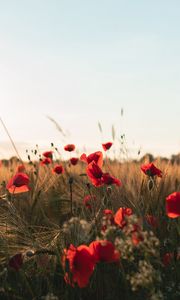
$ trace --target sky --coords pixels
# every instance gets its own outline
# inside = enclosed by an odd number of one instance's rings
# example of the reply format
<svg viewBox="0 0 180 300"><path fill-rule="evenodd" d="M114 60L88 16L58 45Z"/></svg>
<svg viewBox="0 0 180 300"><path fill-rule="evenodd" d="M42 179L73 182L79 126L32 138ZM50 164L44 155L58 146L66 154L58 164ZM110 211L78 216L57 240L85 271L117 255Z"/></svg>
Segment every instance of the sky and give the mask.
<svg viewBox="0 0 180 300"><path fill-rule="evenodd" d="M87 151L99 150L102 142L112 140L111 129L114 124L117 139L125 133L127 146L134 155L140 148L143 153L150 152L156 155L168 155L180 152L180 39L180 0L126 0L93 0L89 1L81 0L15 0L0 0L0 116L8 129L20 153L24 157L26 148L30 149L38 144L41 149L47 149L53 141L61 150L65 143L75 143L81 152L85 147ZM0 123L0 158L7 157L15 154L4 128ZM46 116L56 120L66 133L65 139ZM98 121L103 126L103 137L98 130ZM121 108L125 113L121 117Z"/></svg>

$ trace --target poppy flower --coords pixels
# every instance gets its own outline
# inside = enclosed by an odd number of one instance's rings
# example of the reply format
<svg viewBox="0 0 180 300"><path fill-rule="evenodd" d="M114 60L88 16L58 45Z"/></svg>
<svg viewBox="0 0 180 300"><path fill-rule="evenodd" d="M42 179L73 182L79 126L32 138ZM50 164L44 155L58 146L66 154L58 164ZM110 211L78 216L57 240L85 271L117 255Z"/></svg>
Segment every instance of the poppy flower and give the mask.
<svg viewBox="0 0 180 300"><path fill-rule="evenodd" d="M175 192L171 194L166 198L166 213L168 217L172 218L176 218L180 216L180 192Z"/></svg>
<svg viewBox="0 0 180 300"><path fill-rule="evenodd" d="M44 157L52 159L53 155L53 151L47 151L42 154Z"/></svg>
<svg viewBox="0 0 180 300"><path fill-rule="evenodd" d="M20 271L18 270L22 267L23 263L23 257L22 253L19 253L15 255L10 258L9 263L9 265L8 263L9 267L13 268L15 271Z"/></svg>
<svg viewBox="0 0 180 300"><path fill-rule="evenodd" d="M7 189L10 193L14 194L26 192L30 190L29 185L29 178L27 174L23 173L17 173L14 177L10 179L6 186Z"/></svg>
<svg viewBox="0 0 180 300"><path fill-rule="evenodd" d="M118 251L116 250L114 245L110 241L106 240L101 240L97 241L93 241L89 246L90 249L92 253L95 258L96 262L109 262L107 263L114 262L118 262L120 257L120 255Z"/></svg>
<svg viewBox="0 0 180 300"><path fill-rule="evenodd" d="M102 146L104 150L105 151L109 150L111 147L113 143L112 142L108 142L103 144L102 145Z"/></svg>
<svg viewBox="0 0 180 300"><path fill-rule="evenodd" d="M45 158L41 161L41 165L48 165L52 163L52 162L51 158L47 157Z"/></svg>
<svg viewBox="0 0 180 300"><path fill-rule="evenodd" d="M89 209L93 208L92 207L90 203L91 203L91 197L92 196L88 195L84 197L83 202L84 206Z"/></svg>
<svg viewBox="0 0 180 300"><path fill-rule="evenodd" d="M113 211L109 209L105 209L104 211L103 209L103 213L106 217L110 217L113 216Z"/></svg>
<svg viewBox="0 0 180 300"><path fill-rule="evenodd" d="M93 153L92 153L89 155L87 156L84 152L81 156L80 159L88 164L89 164L94 161L97 165L101 168L103 164L103 155L101 151L97 151Z"/></svg>
<svg viewBox="0 0 180 300"><path fill-rule="evenodd" d="M118 179L112 176L108 173L104 173L102 176L102 182L107 185L111 185L114 184L118 186L119 186L121 185L121 181Z"/></svg>
<svg viewBox="0 0 180 300"><path fill-rule="evenodd" d="M57 165L53 168L52 172L58 174L58 175L63 173L64 171L64 169L62 165Z"/></svg>
<svg viewBox="0 0 180 300"><path fill-rule="evenodd" d="M71 244L68 250L65 251L65 257L69 267L69 272L66 273L65 280L72 285L76 282L80 288L83 288L87 286L89 282L89 280L93 272L95 265L95 260L93 255L89 247L85 245L82 245L76 248Z"/></svg>
<svg viewBox="0 0 180 300"><path fill-rule="evenodd" d="M79 159L75 157L74 157L70 158L70 160L71 164L75 166L78 162Z"/></svg>
<svg viewBox="0 0 180 300"><path fill-rule="evenodd" d="M167 267L172 261L173 257L173 253L169 252L167 254L166 252L163 256L162 261L164 266Z"/></svg>
<svg viewBox="0 0 180 300"><path fill-rule="evenodd" d="M108 219L111 223L111 226L114 222L114 216L113 211L109 209L105 209L104 211L103 209L103 214L107 221Z"/></svg>
<svg viewBox="0 0 180 300"><path fill-rule="evenodd" d="M122 208L119 208L117 212L115 214L114 218L114 222L122 228L127 224L126 217L127 217L133 214L133 213L131 208L120 207Z"/></svg>
<svg viewBox="0 0 180 300"><path fill-rule="evenodd" d="M143 237L139 232L133 232L132 235L132 241L134 245L135 246L136 246L145 239Z"/></svg>
<svg viewBox="0 0 180 300"><path fill-rule="evenodd" d="M97 198L94 196L88 195L84 197L83 202L84 206L89 209L92 209L92 201L93 201Z"/></svg>
<svg viewBox="0 0 180 300"><path fill-rule="evenodd" d="M22 163L22 165L19 165L17 169L18 174L20 172L21 172L25 171L25 167Z"/></svg>
<svg viewBox="0 0 180 300"><path fill-rule="evenodd" d="M145 174L152 177L157 175L158 177L162 177L162 171L160 169L156 168L156 167L153 163L149 163L149 164L142 165L141 168L141 169L144 173Z"/></svg>
<svg viewBox="0 0 180 300"><path fill-rule="evenodd" d="M152 228L156 229L158 226L158 221L157 217L156 217L152 215L146 215L145 218L147 222Z"/></svg>
<svg viewBox="0 0 180 300"><path fill-rule="evenodd" d="M93 185L97 186L97 187L102 185L103 184L102 179L103 173L100 167L93 161L88 165L87 170L87 175L92 183Z"/></svg>
<svg viewBox="0 0 180 300"><path fill-rule="evenodd" d="M75 145L73 144L69 144L65 146L64 149L66 151L71 152L75 150Z"/></svg>

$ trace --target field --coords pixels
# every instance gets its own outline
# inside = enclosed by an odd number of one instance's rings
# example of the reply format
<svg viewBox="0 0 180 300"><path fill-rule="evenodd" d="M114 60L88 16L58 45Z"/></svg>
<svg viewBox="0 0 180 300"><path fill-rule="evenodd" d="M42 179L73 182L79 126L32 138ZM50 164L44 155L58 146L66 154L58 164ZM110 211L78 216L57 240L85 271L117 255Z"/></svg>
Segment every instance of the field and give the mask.
<svg viewBox="0 0 180 300"><path fill-rule="evenodd" d="M0 274L0 299L14 299L79 300L99 299L108 300L128 299L173 300L180 299L179 237L180 229L179 209L180 197L180 165L178 159L170 160L160 158L154 161L153 168L150 154L138 161L110 159L106 156L106 151L101 150L90 156L82 155L78 160L72 159L75 155L70 144L65 150L69 153L71 160L61 160L58 150L52 146L51 150L40 154L37 149L32 153L28 155L28 162L24 163L16 158L1 162L0 173ZM167 200L168 196L176 192L173 199ZM175 201L172 206L167 204Z"/></svg>

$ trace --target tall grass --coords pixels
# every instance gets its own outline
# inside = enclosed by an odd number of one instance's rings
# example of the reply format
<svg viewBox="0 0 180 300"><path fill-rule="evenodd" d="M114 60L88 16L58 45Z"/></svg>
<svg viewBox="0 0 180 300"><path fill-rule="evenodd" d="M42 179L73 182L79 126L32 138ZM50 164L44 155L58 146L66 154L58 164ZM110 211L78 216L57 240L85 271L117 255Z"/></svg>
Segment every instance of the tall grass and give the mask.
<svg viewBox="0 0 180 300"><path fill-rule="evenodd" d="M0 291L1 299L43 299L47 295L53 299L52 293L56 299L90 299L84 291L76 288L67 287L63 279L64 273L61 263L61 258L64 248L71 243L77 246L89 240L95 239L103 217L103 209L108 208L116 212L119 207L130 207L138 218L142 219L145 223L145 229L152 230L160 242L161 253L177 251L178 247L177 223L167 218L165 211L165 199L170 193L180 190L180 168L178 164L164 161L160 159L156 161L156 165L163 171L163 178L155 180L154 187L149 188L149 179L140 171L140 162L130 161L122 162L105 158L103 170L109 172L121 180L122 184L121 188L113 187L104 187L96 188L90 184L86 175L86 165L80 161L77 166L70 166L68 161L63 162L65 173L58 176L52 173L52 166L41 166L38 161L25 163L26 173L30 176L31 192L15 195L9 194L6 189L6 183L16 172L19 162L13 161L7 166L1 164L0 175L1 186L0 191L0 258L1 266L0 273L1 287ZM128 296L123 290L126 284L117 271L109 266L109 286L117 291L116 295L107 291L104 295L101 287L95 286L95 278L92 283L93 295L94 299L121 299L118 286L121 286L122 294L128 299L142 299L144 293L130 292ZM171 277L167 270L161 272L168 272L164 282L167 286L168 279L170 284L167 288L162 285L161 289L165 291L163 296L148 299L178 299L179 293L177 287L177 267L173 264L171 271L175 272ZM7 267L11 257L18 253L23 253L25 262L22 270L16 272ZM90 193L96 197L93 214L83 205L83 198ZM155 229L149 227L144 218L147 214L157 217L159 226ZM84 236L84 230L78 220L87 220L87 236ZM73 231L68 233L68 241L64 230L73 226ZM99 274L93 276L102 276L103 271L98 270ZM111 282L112 278L116 278L117 282ZM77 219L69 223L72 217ZM73 208L71 212L71 199Z"/></svg>

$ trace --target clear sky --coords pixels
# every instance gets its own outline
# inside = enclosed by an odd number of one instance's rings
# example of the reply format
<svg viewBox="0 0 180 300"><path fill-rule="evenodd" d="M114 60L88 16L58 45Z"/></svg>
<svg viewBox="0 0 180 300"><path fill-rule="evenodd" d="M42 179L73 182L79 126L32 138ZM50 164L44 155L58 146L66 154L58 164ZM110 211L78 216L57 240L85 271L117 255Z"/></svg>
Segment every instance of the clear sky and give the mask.
<svg viewBox="0 0 180 300"><path fill-rule="evenodd" d="M20 151L24 152L25 148L37 144L44 149L53 141L62 148L63 142L73 142L80 148L98 149L102 139L99 133L97 123L101 122L104 132L104 141L111 140L111 127L113 123L118 135L125 133L127 138L128 148L137 150L140 146L143 152L150 151L154 154L167 154L180 152L180 0L174 0L110 0L30 0L0 0L0 115L8 128ZM14 154L13 150L3 129L0 124L0 157ZM46 117L48 115L55 119L69 135L66 140L62 141L60 134ZM124 112L123 119L120 112L123 106Z"/></svg>

